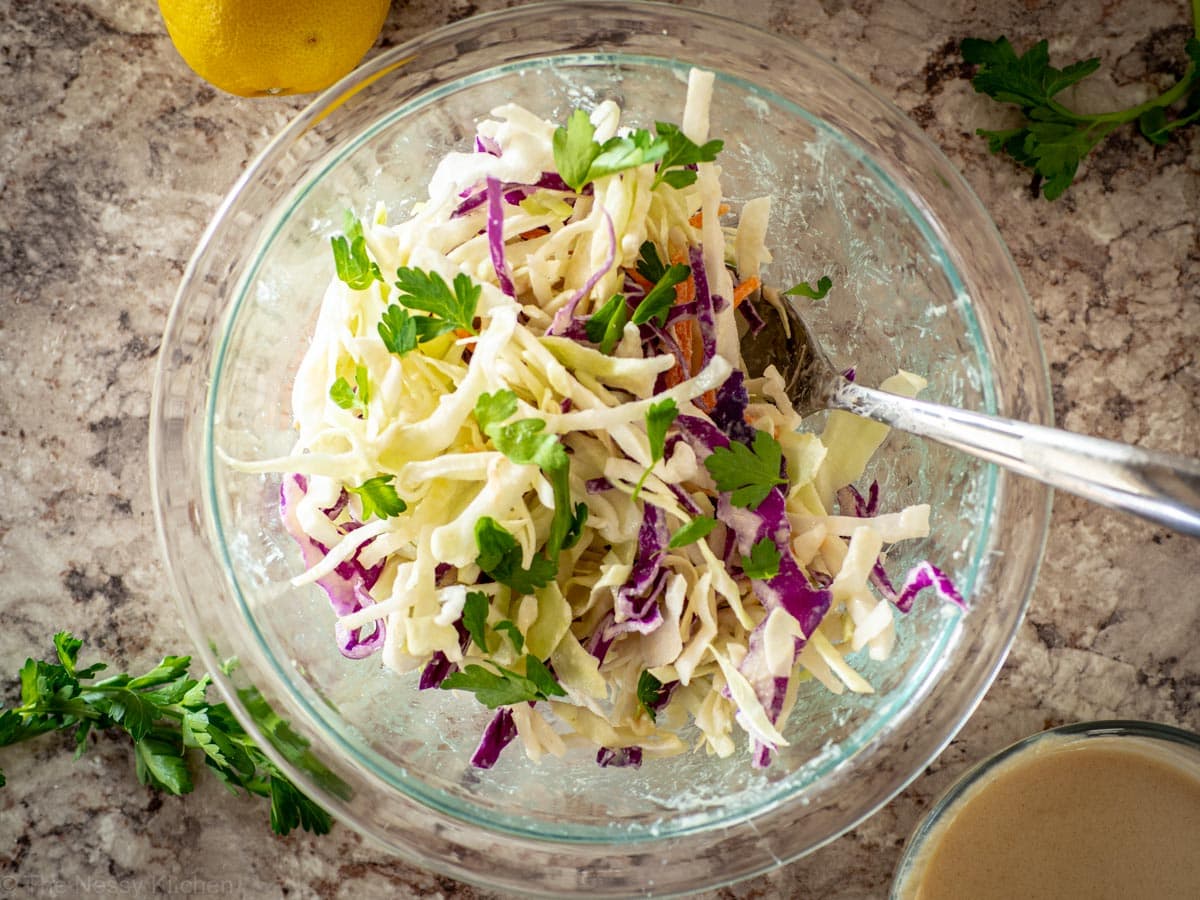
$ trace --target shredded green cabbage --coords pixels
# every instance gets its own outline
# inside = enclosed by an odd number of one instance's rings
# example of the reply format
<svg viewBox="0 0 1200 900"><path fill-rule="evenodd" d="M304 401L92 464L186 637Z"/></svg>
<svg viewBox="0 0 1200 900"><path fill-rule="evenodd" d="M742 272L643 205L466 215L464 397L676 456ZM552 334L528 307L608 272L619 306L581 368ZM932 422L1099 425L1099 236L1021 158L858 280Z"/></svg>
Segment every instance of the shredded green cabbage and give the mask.
<svg viewBox="0 0 1200 900"><path fill-rule="evenodd" d="M786 742L787 715L802 690L872 691L845 657L865 648L874 659L887 656L895 639L894 605L874 592L871 576L889 544L928 534L928 506L881 514L835 509L835 492L859 479L888 429L836 412L820 436L803 430L776 371L748 381L739 427L766 432L779 444L787 482L777 493L780 516L731 504L705 462L720 446L684 436L686 421L713 424L718 395L742 367L733 292L769 264L767 196L744 203L737 227L724 226L719 164L702 159L690 184L656 183L656 159L597 177L579 192L557 182L556 125L509 104L479 124L476 151L448 153L431 180L427 198L404 220L390 225L382 206L361 229L361 251L383 276L359 291L335 276L327 290L291 395L298 438L289 456L230 462L246 472L277 472L304 480L303 495L288 514L299 539L324 553L294 584L327 583L334 573L372 573L339 621L341 635L382 626L381 663L397 672L432 671L435 663L517 692L537 682L529 658L542 662L559 688L506 704L528 756L567 753L572 747L639 748L636 760L682 753L692 746L724 757L736 751L738 730L749 736L757 765ZM402 267L441 276L453 301L456 276L479 288L473 315L455 329L433 317L412 324L423 337L401 352L390 349L379 323L426 316L429 308L400 293L392 274ZM678 321L638 326L627 318L655 275L644 254L649 244L664 264L690 264L690 279L674 288ZM712 75L693 72L681 130L697 147L707 141ZM608 354L584 333L592 316L616 293L629 299ZM741 571L741 558L758 540L776 541L782 560L779 575L753 581ZM599 151L638 132L621 126L618 106L605 100L589 114ZM378 478L405 507L400 514L367 518L356 488ZM669 397L679 413L656 457L646 414ZM672 550L665 539L703 515L717 520L706 537ZM798 590L814 607L817 626L808 635L794 606ZM883 388L912 395L923 382L902 372ZM491 207L481 194L491 178L506 198ZM330 387L342 379L358 403L338 402ZM497 253L517 296L504 293ZM661 685L650 705L637 686ZM478 524L494 523L486 544Z"/></svg>

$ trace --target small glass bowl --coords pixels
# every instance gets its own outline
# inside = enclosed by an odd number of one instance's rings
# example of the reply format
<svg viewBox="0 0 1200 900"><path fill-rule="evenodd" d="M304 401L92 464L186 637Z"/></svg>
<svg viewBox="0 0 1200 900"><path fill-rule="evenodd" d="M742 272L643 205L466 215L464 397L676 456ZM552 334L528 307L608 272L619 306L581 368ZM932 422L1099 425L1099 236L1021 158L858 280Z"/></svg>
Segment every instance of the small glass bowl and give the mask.
<svg viewBox="0 0 1200 900"><path fill-rule="evenodd" d="M1024 738L979 763L960 776L923 817L908 842L897 866L890 896L892 900L911 900L919 896L919 880L948 826L988 785L989 779L1011 770L1035 754L1079 752L1094 746L1111 746L1114 739L1118 741L1116 746L1146 753L1149 758L1176 768L1200 782L1200 734L1156 723L1120 720L1108 720L1070 724L1050 729Z"/></svg>
<svg viewBox="0 0 1200 900"><path fill-rule="evenodd" d="M383 200L396 221L421 194L442 154L468 146L475 122L508 100L561 122L573 107L612 98L625 108L624 122L645 125L681 117L689 66L716 72L711 135L723 138L722 179L731 205L767 194L773 202L770 282L783 286L829 273L837 286L807 312L837 363L874 385L901 366L929 377L928 398L1048 425L1052 417L1044 359L1020 279L990 219L960 175L909 120L853 77L799 45L711 14L646 3L574 2L527 6L455 23L385 53L315 100L250 166L216 214L187 269L163 338L152 413L151 468L160 536L183 619L215 681L252 734L267 741L250 710L261 694L308 748L266 743L285 771L337 816L395 854L455 877L527 894L672 894L728 883L772 868L827 843L882 806L923 769L969 716L1001 665L1032 590L1047 528L1049 490L930 443L893 434L866 477L878 479L887 507L932 503L933 533L893 549L888 564L900 572L925 557L947 569L970 602L968 614L928 599L900 621L897 651L886 663L855 659L876 693L836 696L815 689L802 697L784 730L790 742L767 771L754 771L745 752L723 760L697 753L632 769L598 768L588 759L527 761L514 745L496 768L480 773L466 763L489 713L456 692L416 691L416 681L340 656L333 640L333 614L319 588L288 585L302 564L277 517L278 478L238 474L221 457L259 458L287 453L292 443L290 385L332 268L327 243L348 208L363 216ZM219 673L226 657L240 660L232 674Z"/></svg>

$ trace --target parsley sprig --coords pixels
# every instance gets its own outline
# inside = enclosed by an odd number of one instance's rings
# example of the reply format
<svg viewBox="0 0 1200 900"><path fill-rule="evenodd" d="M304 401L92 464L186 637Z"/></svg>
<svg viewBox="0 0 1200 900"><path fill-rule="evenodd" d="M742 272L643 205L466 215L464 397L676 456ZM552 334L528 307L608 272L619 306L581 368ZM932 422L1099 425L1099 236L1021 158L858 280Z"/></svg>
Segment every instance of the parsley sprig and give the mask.
<svg viewBox="0 0 1200 900"><path fill-rule="evenodd" d="M646 429L651 458L650 464L644 471L636 484L631 498L636 500L645 482L657 463L664 458L666 436L667 432L679 414L679 409L674 399L668 398L650 405L646 413Z"/></svg>
<svg viewBox="0 0 1200 900"><path fill-rule="evenodd" d="M554 516L551 521L545 552L548 559L555 560L559 551L569 548L578 538L587 516L587 506L581 503L572 507L569 480L570 459L558 435L545 432L546 423L543 419L526 418L507 424L501 424L516 414L518 398L512 390L503 389L494 393L483 393L476 402L475 415L480 428L492 441L495 447L513 462L523 465L538 465L551 483L555 504Z"/></svg>
<svg viewBox="0 0 1200 900"><path fill-rule="evenodd" d="M370 386L368 368L362 365L356 365L355 372L355 387L351 387L345 378L339 376L330 387L329 395L336 405L343 409L358 412L361 418L367 418L370 398Z"/></svg>
<svg viewBox="0 0 1200 900"><path fill-rule="evenodd" d="M701 162L712 162L723 148L723 141L712 140L700 145L690 140L675 124L657 122L654 134L644 129L635 129L626 135L612 137L602 144L595 140L595 129L587 112L576 108L568 118L566 125L558 128L553 136L552 145L556 168L562 180L577 193L595 179L650 163L659 163L651 188L665 182L676 188L686 187L696 181L697 174L691 167Z"/></svg>
<svg viewBox="0 0 1200 900"><path fill-rule="evenodd" d="M642 244L637 268L639 273L649 281L653 283L653 287L647 292L634 311L631 320L639 325L655 319L660 326L665 324L667 316L675 301L675 286L686 281L691 275L690 266L679 262L666 267L660 259L656 248L652 241L647 241Z"/></svg>
<svg viewBox="0 0 1200 900"><path fill-rule="evenodd" d="M566 696L566 692L541 660L530 653L524 656L525 671L524 675L494 664L495 671L478 664L470 664L460 671L452 673L443 680L440 687L447 690L464 690L474 693L479 702L491 709L523 702L549 699L556 696Z"/></svg>
<svg viewBox="0 0 1200 900"><path fill-rule="evenodd" d="M1200 2L1192 2L1195 35L1185 44L1189 61L1185 73L1171 88L1140 104L1123 109L1097 114L1081 113L1056 99L1063 90L1085 79L1100 67L1100 59L1091 58L1060 68L1050 65L1047 40L1041 41L1019 56L1005 36L993 41L971 38L961 41L963 60L979 67L971 81L976 91L998 101L1019 106L1025 119L1015 128L993 130L978 128L977 133L987 138L991 153L1003 153L1036 173L1036 184L1048 201L1059 197L1074 180L1080 162L1114 130L1136 121L1143 136L1155 144L1167 144L1172 132L1200 120Z"/></svg>
<svg viewBox="0 0 1200 900"><path fill-rule="evenodd" d="M801 282L784 291L784 295L801 296L815 300L821 300L827 296L833 285L832 278L823 275L818 280L815 286L807 282Z"/></svg>
<svg viewBox="0 0 1200 900"><path fill-rule="evenodd" d="M701 515L693 518L685 525L679 528L672 536L668 544L668 549L679 549L696 542L708 536L717 524L716 520L710 516Z"/></svg>
<svg viewBox="0 0 1200 900"><path fill-rule="evenodd" d="M338 235L331 238L332 249L337 277L355 290L366 290L374 282L384 280L377 264L371 260L367 252L365 238L362 233L361 225L356 218L347 235Z"/></svg>
<svg viewBox="0 0 1200 900"><path fill-rule="evenodd" d="M329 814L302 793L251 740L225 703L210 703L206 697L210 676L194 679L189 676L190 656L168 656L148 672L136 677L121 673L96 681L97 674L108 667L102 662L79 668L78 657L83 642L64 630L53 637L57 662L27 659L20 670L21 705L0 712L0 746L16 744L53 731L73 731L77 758L86 751L90 732L121 729L133 740L136 772L139 782L175 795L189 793L194 786L188 750L199 751L207 767L229 787L269 799L271 828L284 835L297 827L318 834L328 833L333 822ZM312 756L305 741L290 730L255 689L244 689L239 694L258 724L286 757L313 773L318 780L344 796L348 788Z"/></svg>
<svg viewBox="0 0 1200 900"><path fill-rule="evenodd" d="M719 490L731 492L730 502L736 506L756 509L775 486L786 485L787 481L780 475L782 462L782 448L778 441L766 431L756 430L751 448L737 441L732 441L728 447L717 447L705 460L705 465L714 479Z"/></svg>
<svg viewBox="0 0 1200 900"><path fill-rule="evenodd" d="M475 646L484 653L490 653L488 635L489 627L488 620L491 607L487 595L479 591L467 592L461 618L462 623ZM509 619L499 621L489 628L492 632L506 634L518 654L522 653L525 639L518 626Z"/></svg>
<svg viewBox="0 0 1200 900"><path fill-rule="evenodd" d="M782 556L774 541L769 538L763 538L752 546L750 556L742 556L742 565L743 571L748 578L759 580L768 580L774 578L779 572Z"/></svg>
<svg viewBox="0 0 1200 900"><path fill-rule="evenodd" d="M461 329L472 335L478 335L474 322L477 306L482 290L468 275L460 272L455 276L452 287L435 271L427 272L417 268L401 267L397 270L395 285L398 291L397 302L406 308L431 314L443 321L435 324L421 323L419 316L414 326L418 340L425 340L450 330Z"/></svg>
<svg viewBox="0 0 1200 900"><path fill-rule="evenodd" d="M507 586L517 595L532 594L536 589L547 586L557 573L557 564L540 553L534 555L528 569L522 566L523 552L515 537L492 517L484 516L477 521L474 531L478 552L476 562L482 571L498 583Z"/></svg>
<svg viewBox="0 0 1200 900"><path fill-rule="evenodd" d="M622 293L616 293L585 322L585 333L590 341L599 345L600 352L606 355L610 355L621 339L629 314L627 299Z"/></svg>
<svg viewBox="0 0 1200 900"><path fill-rule="evenodd" d="M382 519L398 516L407 510L407 503L398 494L392 483L394 476L390 474L384 474L366 480L357 487L347 486L347 490L359 497L362 505L362 518L364 522L372 516Z"/></svg>

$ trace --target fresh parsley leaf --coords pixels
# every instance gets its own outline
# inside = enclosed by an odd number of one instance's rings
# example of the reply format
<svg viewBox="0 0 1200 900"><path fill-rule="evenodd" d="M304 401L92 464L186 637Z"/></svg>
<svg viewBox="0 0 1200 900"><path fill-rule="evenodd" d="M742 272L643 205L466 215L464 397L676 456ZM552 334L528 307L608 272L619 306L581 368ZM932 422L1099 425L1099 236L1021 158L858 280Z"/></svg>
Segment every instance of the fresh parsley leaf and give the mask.
<svg viewBox="0 0 1200 900"><path fill-rule="evenodd" d="M453 330L453 324L431 316L414 316L407 309L392 303L384 312L377 327L381 339L388 351L398 356L402 356L416 348L420 344Z"/></svg>
<svg viewBox="0 0 1200 900"><path fill-rule="evenodd" d="M639 325L655 319L660 326L665 324L667 316L675 301L675 286L687 280L691 274L690 266L680 263L675 263L665 270L662 276L636 307L631 318L632 322Z"/></svg>
<svg viewBox="0 0 1200 900"><path fill-rule="evenodd" d="M668 143L657 139L646 130L636 129L627 136L615 136L604 143L590 165L588 176L589 181L661 159L668 150Z"/></svg>
<svg viewBox="0 0 1200 900"><path fill-rule="evenodd" d="M355 371L355 380L356 388L352 388L344 377L340 377L331 385L329 396L341 409L358 411L363 419L367 418L370 397L369 374L367 368L362 365L357 365Z"/></svg>
<svg viewBox="0 0 1200 900"><path fill-rule="evenodd" d="M585 333L590 341L599 345L600 352L606 355L611 354L619 342L628 319L628 305L624 294L616 293L584 323Z"/></svg>
<svg viewBox="0 0 1200 900"><path fill-rule="evenodd" d="M593 161L600 154L601 148L594 140L595 130L587 113L581 109L575 109L568 118L567 124L556 129L552 139L552 149L556 167L561 178L576 192L580 191L589 180L589 172Z"/></svg>
<svg viewBox="0 0 1200 900"><path fill-rule="evenodd" d="M286 834L298 827L315 834L327 834L332 826L332 818L326 811L301 792L283 775L272 767L269 775L268 788L270 803L270 820L272 829L279 834Z"/></svg>
<svg viewBox="0 0 1200 900"><path fill-rule="evenodd" d="M406 511L407 503L399 497L392 483L394 476L389 474L372 477L366 480L359 487L347 487L348 491L358 496L362 505L363 520L365 521L372 516L383 519L397 516Z"/></svg>
<svg viewBox="0 0 1200 900"><path fill-rule="evenodd" d="M526 654L524 658L526 666L526 678L533 682L537 688L539 697L543 699L548 699L553 696L566 696L566 692L539 658L531 654Z"/></svg>
<svg viewBox="0 0 1200 900"><path fill-rule="evenodd" d="M557 435L545 432L546 422L540 419L521 419L508 425L491 428L488 433L497 449L515 463L529 465L537 465L548 473L569 467L569 458Z"/></svg>
<svg viewBox="0 0 1200 900"><path fill-rule="evenodd" d="M673 398L668 398L650 405L646 414L646 428L651 456L651 462L641 476L636 485L632 496L635 501L645 481L654 467L664 457L666 434L680 412Z"/></svg>
<svg viewBox="0 0 1200 900"><path fill-rule="evenodd" d="M718 448L705 459L705 465L714 479L719 490L731 492L730 500L736 506L756 509L776 485L786 485L786 480L780 476L782 457L781 445L767 432L756 429L752 449L737 441L733 441L728 448Z"/></svg>
<svg viewBox="0 0 1200 900"><path fill-rule="evenodd" d="M648 281L653 284L662 279L668 269L660 257L656 246L652 241L646 240L639 249L639 258L636 265L637 271Z"/></svg>
<svg viewBox="0 0 1200 900"><path fill-rule="evenodd" d="M742 556L742 568L748 578L759 580L768 580L778 575L781 558L780 552L772 539L764 537L752 546L750 556Z"/></svg>
<svg viewBox="0 0 1200 900"><path fill-rule="evenodd" d="M449 326L444 330L461 329L473 335L479 334L474 324L476 309L483 287L474 283L468 275L460 273L455 276L452 289L436 271L426 272L416 268L402 267L397 270L395 285L399 292L396 300L407 308L428 313L443 320Z"/></svg>
<svg viewBox="0 0 1200 900"><path fill-rule="evenodd" d="M661 159L652 187L665 182L678 189L694 183L697 178L697 173L688 167L703 162L712 162L723 148L723 140L711 140L702 145L697 145L683 134L679 127L670 123L656 122L657 137L666 139L667 148Z"/></svg>
<svg viewBox="0 0 1200 900"><path fill-rule="evenodd" d="M475 414L481 428L500 452L514 462L523 465L538 465L543 471L552 485L555 507L546 544L546 558L554 560L559 552L577 541L586 517L586 508L582 503L572 506L569 479L569 458L558 436L545 432L545 420L525 418L504 426L498 423L516 413L516 394L506 389L492 394L482 394L475 407Z"/></svg>
<svg viewBox="0 0 1200 900"><path fill-rule="evenodd" d="M543 663L528 653L524 658L526 666L526 676L498 666L493 671L480 665L472 664L457 672L452 673L443 680L440 687L447 690L465 690L474 693L479 702L491 709L523 702L545 700L552 696L565 696L566 692L548 671Z"/></svg>
<svg viewBox="0 0 1200 900"><path fill-rule="evenodd" d="M587 113L576 108L568 118L567 124L556 129L552 141L555 164L560 176L576 192L595 179L654 162L660 163L651 188L665 182L679 188L695 183L696 173L689 168L697 163L713 161L724 143L716 139L699 146L684 136L677 126L666 123L656 123L656 135L644 129L635 129L624 135L615 136L600 144L595 139L595 130Z"/></svg>
<svg viewBox="0 0 1200 900"><path fill-rule="evenodd" d="M333 236L331 241L337 277L355 290L365 290L375 281L383 282L383 277L376 263L372 261L367 253L365 238L361 235L361 224L358 229L358 234L349 241L346 236Z"/></svg>
<svg viewBox="0 0 1200 900"><path fill-rule="evenodd" d="M517 408L517 395L509 389L502 389L493 393L482 393L476 402L474 413L481 431L486 435L490 436L493 430L503 422L515 415Z"/></svg>
<svg viewBox="0 0 1200 900"><path fill-rule="evenodd" d="M801 282L782 292L787 295L803 296L815 300L820 300L826 297L832 286L831 277L822 275L819 279L815 287L806 282Z"/></svg>
<svg viewBox="0 0 1200 900"><path fill-rule="evenodd" d="M20 670L22 701L17 708L0 711L0 746L22 742L53 730L73 730L77 757L86 750L88 733L118 728L127 732L133 740L136 773L141 782L173 794L189 793L194 786L186 758L189 748L202 751L209 770L229 786L272 799L271 824L282 834L297 824L315 833L326 833L333 823L327 813L298 791L251 740L224 703L209 704L205 695L211 679L206 675L196 681L188 676L189 656L168 656L140 677L119 674L96 682L93 676L105 666L99 663L81 669L76 666L82 641L63 631L54 638L56 664L29 659ZM251 696L245 706L272 742L295 763L307 752L307 742L290 734L286 724L260 699L256 709ZM345 797L346 786L327 770L326 786ZM318 762L308 770L323 770ZM275 718L271 724L262 709Z"/></svg>
<svg viewBox="0 0 1200 900"><path fill-rule="evenodd" d="M192 791L193 783L181 750L172 742L153 737L147 737L135 742L135 771L140 783L154 787L174 795L180 795Z"/></svg>
<svg viewBox="0 0 1200 900"><path fill-rule="evenodd" d="M535 589L546 586L557 573L557 565L540 554L535 554L528 569L522 568L523 554L521 548L513 535L491 517L484 516L477 521L474 530L478 551L476 562L483 571L497 582L509 587L517 595L532 594Z"/></svg>
<svg viewBox="0 0 1200 900"><path fill-rule="evenodd" d="M467 593L462 613L462 622L473 642L482 652L487 653L488 649L486 635L488 614L490 610L490 605L487 595L482 592L474 591Z"/></svg>
<svg viewBox="0 0 1200 900"><path fill-rule="evenodd" d="M510 620L502 620L493 627L496 632L503 632L507 634L515 649L518 654L522 653L524 646L524 638L518 626Z"/></svg>
<svg viewBox="0 0 1200 900"><path fill-rule="evenodd" d="M639 677L636 692L639 705L649 716L652 721L656 721L657 707L661 702L665 689L661 681L651 674L648 670L644 670Z"/></svg>
<svg viewBox="0 0 1200 900"><path fill-rule="evenodd" d="M651 404L646 413L646 428L652 459L656 461L663 459L665 451L665 441L667 432L679 414L679 410L673 398L667 398L661 401Z"/></svg>
<svg viewBox="0 0 1200 900"><path fill-rule="evenodd" d="M707 516L697 516L682 527L672 536L668 544L668 549L679 549L704 538L714 529L717 523L714 518Z"/></svg>
<svg viewBox="0 0 1200 900"><path fill-rule="evenodd" d="M588 519L589 510L585 503L577 503L569 516L560 549L566 550L574 546L582 535L582 531ZM556 517L558 512L556 507Z"/></svg>
<svg viewBox="0 0 1200 900"><path fill-rule="evenodd" d="M1078 113L1055 98L1059 93L1094 73L1100 66L1099 58L1089 58L1060 69L1050 65L1048 44L1044 39L1019 56L1005 36L993 41L971 38L961 41L960 50L965 61L979 67L971 82L976 90L997 101L1019 106L1025 118L1019 127L1000 130L977 129L977 133L987 139L991 153L1005 153L1019 164L1033 170L1042 193L1048 201L1059 197L1073 181L1081 161L1114 130L1130 122L1138 122L1141 132L1154 143L1166 143L1172 131L1200 119L1200 110L1191 105L1200 99L1200 42L1193 37L1186 46L1190 61L1184 75L1170 89L1140 104L1121 110L1095 114ZM1173 120L1167 112L1182 100L1185 107Z"/></svg>

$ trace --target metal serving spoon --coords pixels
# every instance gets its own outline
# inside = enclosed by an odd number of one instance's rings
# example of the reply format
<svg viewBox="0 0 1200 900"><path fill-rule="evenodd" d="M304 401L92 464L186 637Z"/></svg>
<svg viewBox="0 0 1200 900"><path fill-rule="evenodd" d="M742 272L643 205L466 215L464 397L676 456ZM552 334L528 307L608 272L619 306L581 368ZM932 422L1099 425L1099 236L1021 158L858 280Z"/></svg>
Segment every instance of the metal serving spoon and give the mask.
<svg viewBox="0 0 1200 900"><path fill-rule="evenodd" d="M772 363L782 372L789 398L801 416L825 409L843 410L930 439L1101 504L1143 517L1193 537L1200 537L1200 459L1140 448L1126 444L899 396L853 383L837 371L797 310L782 297L783 317L773 303L758 303L757 308L766 325L755 334L747 330L741 338L741 348L748 375L758 376Z"/></svg>

